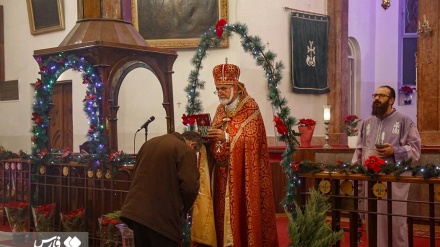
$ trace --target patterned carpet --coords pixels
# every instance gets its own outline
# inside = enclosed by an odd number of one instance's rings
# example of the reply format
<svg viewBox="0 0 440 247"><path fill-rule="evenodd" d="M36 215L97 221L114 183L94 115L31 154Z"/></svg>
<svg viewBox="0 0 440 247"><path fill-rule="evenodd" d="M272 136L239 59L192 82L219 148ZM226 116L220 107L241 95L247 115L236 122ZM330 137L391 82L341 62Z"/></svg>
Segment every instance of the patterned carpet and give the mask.
<svg viewBox="0 0 440 247"><path fill-rule="evenodd" d="M277 214L276 221L277 219L277 229L278 233L279 247L288 247L290 243L290 240L288 236L288 222L287 217L283 214ZM422 225L415 225L414 236L414 247L422 247L429 246L429 227ZM4 225L1 221L0 224L0 247L8 247L11 242L12 237L10 232L10 228L7 221ZM358 246L361 247L367 247L368 243L366 237L366 233L364 230L362 233L361 241ZM341 247L349 247L349 234L344 232L344 238L341 242ZM436 241L435 246L440 246L440 229L436 229Z"/></svg>

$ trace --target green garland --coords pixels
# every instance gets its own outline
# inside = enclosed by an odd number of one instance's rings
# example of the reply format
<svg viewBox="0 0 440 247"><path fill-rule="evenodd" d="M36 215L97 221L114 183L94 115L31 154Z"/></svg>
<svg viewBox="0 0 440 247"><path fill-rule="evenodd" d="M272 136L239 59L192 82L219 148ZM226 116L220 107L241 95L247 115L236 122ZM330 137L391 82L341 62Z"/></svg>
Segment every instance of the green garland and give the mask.
<svg viewBox="0 0 440 247"><path fill-rule="evenodd" d="M422 177L426 179L433 178L440 178L440 166L435 164L428 164L424 165L418 164L412 167L412 158L404 161L396 163L387 163L381 166L379 172L374 172L366 168L366 166L358 163L351 165L351 163L339 161L335 164L325 164L321 163L313 162L307 160L292 164L292 169L299 173L310 173L315 174L321 172L333 172L341 174L359 174L371 177L372 179L377 180L380 174L393 175L397 178L404 172L411 172L413 177Z"/></svg>
<svg viewBox="0 0 440 247"><path fill-rule="evenodd" d="M25 152L21 151L18 154L11 151L2 149L0 147L0 160L16 159L17 158L25 160L27 159L31 159L32 164L36 166L37 170L41 165L52 165L65 163L74 162L82 164L91 164L97 160L96 156L87 154L76 154L72 153L68 150L53 149L49 152L45 152L35 155L29 155ZM111 174L113 178L117 173L119 169L122 165L127 165L134 164L135 160L132 156L121 151L113 152L108 155L101 155L100 160L101 164L100 168L107 169Z"/></svg>
<svg viewBox="0 0 440 247"><path fill-rule="evenodd" d="M282 155L281 165L287 177L287 191L286 196L282 203L286 207L291 208L294 204L296 195L295 188L299 182L298 173L291 170L292 156L299 144L296 138L300 133L295 132L293 128L297 122L296 118L289 115L291 111L287 104L287 100L281 96L281 92L278 88L282 78L282 71L284 66L281 61L275 62L276 54L271 51L266 51L266 47L261 42L260 37L249 35L247 26L239 23L228 25L224 20L220 20L216 27L211 27L208 32L203 34L196 52L191 61L192 65L196 68L189 73L188 84L185 90L188 96L186 108L186 114L191 115L202 112L202 103L200 99L200 94L198 90L204 89L205 81L199 79L201 69L203 68L202 63L206 56L206 52L209 47L218 47L222 40L226 39L236 33L240 38L244 51L252 55L255 60L257 65L262 67L265 72L265 76L267 80L268 92L267 97L276 111L276 115L284 124L286 128L286 132L279 136L279 141L283 141L288 145ZM190 128L194 126L186 126Z"/></svg>
<svg viewBox="0 0 440 247"><path fill-rule="evenodd" d="M33 105L33 119L34 123L32 130L34 135L32 139L33 143L32 151L34 155L38 154L47 148L48 139L46 131L49 125L49 112L52 106L52 102L53 88L59 76L65 71L69 69L82 72L83 82L87 88L84 100L84 110L88 117L89 122L88 139L91 145L90 147L93 152L99 154L104 153L106 141L104 118L102 115L102 107L103 85L98 70L85 59L71 55L67 55L62 53L48 58L43 61L40 57L36 58L37 62L43 63L40 68L41 80L37 79L35 86L35 101Z"/></svg>
<svg viewBox="0 0 440 247"><path fill-rule="evenodd" d="M35 100L33 107L32 119L34 123L32 127L33 136L32 155L30 156L31 162L38 167L44 164L53 164L63 162L76 161L80 163L88 163L92 169L103 168L109 169L114 175L122 164L131 164L135 162L127 155L120 152L108 153L107 142L107 137L105 133L105 128L102 103L103 91L103 84L97 68L88 62L85 58L61 53L48 58L43 61L41 57L36 57L37 62L41 65L40 69L41 79L37 79L35 86ZM91 154L87 155L78 154L73 156L67 149L61 152L57 149L47 150L48 141L47 130L50 120L49 113L52 106L52 102L53 88L59 76L69 68L82 73L83 82L86 86L86 94L83 101L83 108L89 120L89 129L86 135L88 139ZM117 159L114 159L115 153L117 153ZM65 156L67 151L69 154Z"/></svg>

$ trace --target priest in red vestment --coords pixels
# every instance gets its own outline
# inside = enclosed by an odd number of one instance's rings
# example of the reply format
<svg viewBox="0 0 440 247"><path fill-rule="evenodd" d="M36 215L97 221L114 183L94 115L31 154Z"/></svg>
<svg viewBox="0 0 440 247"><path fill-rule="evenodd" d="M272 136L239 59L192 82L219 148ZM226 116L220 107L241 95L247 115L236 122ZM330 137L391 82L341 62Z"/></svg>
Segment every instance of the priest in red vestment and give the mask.
<svg viewBox="0 0 440 247"><path fill-rule="evenodd" d="M226 63L214 66L213 73L216 90L220 103L213 118L212 127L207 136L212 139L210 151L214 159L214 179L213 183L215 227L217 235L217 242L219 247L227 246L242 247L246 246L259 247L274 247L278 246L275 212L272 184L271 170L268 157L267 139L263 119L256 101L248 95L243 83L239 82L240 68L235 65Z"/></svg>

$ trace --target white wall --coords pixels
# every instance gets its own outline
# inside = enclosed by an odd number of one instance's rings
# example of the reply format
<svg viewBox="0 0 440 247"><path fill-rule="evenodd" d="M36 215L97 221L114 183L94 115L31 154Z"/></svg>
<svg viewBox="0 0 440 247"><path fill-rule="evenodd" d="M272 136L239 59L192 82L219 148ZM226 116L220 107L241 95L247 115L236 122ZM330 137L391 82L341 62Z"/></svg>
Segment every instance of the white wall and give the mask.
<svg viewBox="0 0 440 247"><path fill-rule="evenodd" d="M65 12L66 23L66 30L35 36L31 36L29 26L26 1L18 1L0 0L0 5L3 5L4 19L5 65L5 80L19 80L20 100L13 102L0 102L0 112L1 116L0 127L0 145L7 149L17 152L21 149L30 152L31 148L31 116L33 100L33 88L30 84L35 82L36 78L40 77L38 73L39 70L38 65L33 58L33 51L45 48L56 47L70 31L74 25L77 17L76 10L76 1L64 1L65 9L70 10Z"/></svg>
<svg viewBox="0 0 440 247"><path fill-rule="evenodd" d="M70 31L77 21L77 2L73 0L64 0L65 20L66 30L32 36L29 28L26 1L0 0L0 5L4 7L6 80L19 80L20 92L20 100L13 102L0 102L0 145L11 151L23 150L31 152L31 106L33 102L33 88L30 84L35 82L39 68L32 55L34 50L56 47ZM283 78L280 88L283 97L287 99L293 115L298 118L312 118L318 121L314 136L324 136L323 114L322 105L326 103L327 95L304 95L292 93L290 79L291 71L289 37L289 13L285 7L326 14L327 0L279 0L275 1L251 0L229 0L229 23L239 22L248 25L249 34L259 36L269 49L278 55L277 60L281 60L285 65ZM379 2L350 0L349 35L357 40L360 46L362 62L361 83L362 87L361 108L361 118L369 116L371 105L371 95L377 86L388 84L397 88L398 70L397 66L398 54L397 39L398 30L397 25L398 9L397 2L385 12L381 7ZM152 137L165 133L166 129L165 112L161 105L162 99L160 88L155 78L148 77L149 70L139 70L131 71L121 89L118 134L120 149L132 154L134 133L150 116L155 116L156 120L150 124L148 136ZM268 136L274 136L272 108L267 100L267 85L262 68L257 66L251 56L243 51L238 37L234 35L228 48L210 49L204 61L200 79L207 82L201 97L205 111L213 114L218 103L217 97L211 93L215 90L211 72L214 66L223 62L227 56L229 62L239 65L241 69L241 81L246 85L249 92L258 102L264 117ZM183 131L181 116L185 113L187 96L184 91L189 73L193 68L190 62L196 49L178 50L178 57L174 65L173 81L176 131ZM82 101L85 90L79 76L72 71L68 71L60 79L72 79L74 84L74 148L84 141L88 126L86 117L82 110ZM136 150L144 140L144 131L137 133ZM415 105L407 106L401 110L415 109Z"/></svg>
<svg viewBox="0 0 440 247"><path fill-rule="evenodd" d="M398 90L400 86L399 81L399 64L401 49L399 37L402 27L399 26L401 15L401 7L402 1L393 1L392 5L389 9L385 10L381 7L380 2L374 1L367 1L349 0L349 36L355 38L359 44L361 56L361 88L362 92L361 101L361 118L365 119L366 117L370 116L372 99L371 96L378 86L387 85L392 87L396 90L397 98L394 106L397 110L409 115L416 123L417 102L407 106L398 106L399 95Z"/></svg>

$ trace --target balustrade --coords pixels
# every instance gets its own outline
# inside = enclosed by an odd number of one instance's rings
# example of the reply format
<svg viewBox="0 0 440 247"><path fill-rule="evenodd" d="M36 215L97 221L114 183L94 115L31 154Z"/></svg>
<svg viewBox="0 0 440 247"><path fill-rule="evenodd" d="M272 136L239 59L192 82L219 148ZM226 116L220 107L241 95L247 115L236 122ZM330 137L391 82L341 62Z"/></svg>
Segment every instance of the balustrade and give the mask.
<svg viewBox="0 0 440 247"><path fill-rule="evenodd" d="M85 208L85 221L86 228L89 234L89 246L100 246L98 219L101 215L121 209L124 200L130 186L132 175L132 166L125 166L112 178L110 173L104 170L97 169L92 171L87 164L79 164L74 162L61 164L55 164L42 166L38 168L30 166L30 160L12 159L0 160L1 199L2 207L12 201L29 201L33 205L40 205L54 203L56 204L55 210L55 231L63 231L59 215L81 207ZM3 212L3 224L8 224L5 214ZM34 231L32 224L29 231Z"/></svg>
<svg viewBox="0 0 440 247"><path fill-rule="evenodd" d="M332 207L330 212L332 229L337 230L341 229L342 219L348 219L348 226L346 229L350 234L350 246L358 246L358 239L362 222L366 219L367 224L368 246L377 246L377 215L385 215L390 223L392 217L406 217L408 224L408 232L409 246L413 246L415 225L421 226L428 229L425 232L426 237L429 237L430 246L435 247L436 227L440 226L440 178L436 178L424 179L424 177L384 175L378 175L377 180L365 175L357 174L345 174L324 172L315 174L301 174L301 188L299 188L297 200L301 206L307 200L308 188L314 187L329 197ZM412 185L419 185L423 190L427 190L429 197L415 200L409 199L405 201L394 200L391 196L391 185L396 182L401 183L409 183ZM413 207L427 210L414 210L404 215L395 214L392 210L392 206L393 202L407 202L408 208ZM378 200L385 200L387 208L386 213L378 213L377 208ZM391 224L388 224L388 246L392 246L392 234L400 229L393 229Z"/></svg>

